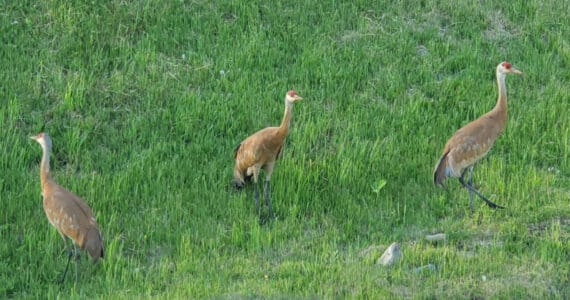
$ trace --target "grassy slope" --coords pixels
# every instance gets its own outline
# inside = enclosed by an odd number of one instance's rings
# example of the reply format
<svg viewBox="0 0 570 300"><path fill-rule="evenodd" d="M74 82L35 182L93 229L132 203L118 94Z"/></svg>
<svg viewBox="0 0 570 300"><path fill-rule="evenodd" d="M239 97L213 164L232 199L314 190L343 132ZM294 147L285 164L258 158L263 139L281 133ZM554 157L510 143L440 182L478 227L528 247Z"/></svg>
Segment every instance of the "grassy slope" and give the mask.
<svg viewBox="0 0 570 300"><path fill-rule="evenodd" d="M143 2L107 1L106 5L80 1L4 2L1 10L0 135L0 195L3 207L0 217L0 296L195 296L319 296L510 297L520 295L570 297L570 225L569 100L570 34L568 1L509 1L499 4L464 1L336 2L306 1L199 1ZM506 129L489 154L475 169L475 181L481 191L509 209L495 212L479 203L473 216L467 211L467 193L451 180L447 192L433 187L430 174L446 139L457 128L493 107L496 96L494 68L501 60L509 60L526 75L507 78L510 114ZM56 285L65 261L62 242L46 220L40 204L38 170L40 147L26 138L44 126L54 140L52 167L57 182L81 195L94 209L105 239L106 259L94 267L82 257L79 284ZM291 131L272 180L272 199L278 220L260 228L253 211L252 188L236 193L230 189L233 147L250 132L281 121L284 92L293 87L306 99L295 106ZM389 271L373 265L383 247L362 255L372 245L388 246L393 240L401 243L405 258ZM434 245L424 242L423 235L438 232L449 234L446 242ZM414 268L433 263L438 271L415 274ZM373 187L382 179L388 184L376 194Z"/></svg>

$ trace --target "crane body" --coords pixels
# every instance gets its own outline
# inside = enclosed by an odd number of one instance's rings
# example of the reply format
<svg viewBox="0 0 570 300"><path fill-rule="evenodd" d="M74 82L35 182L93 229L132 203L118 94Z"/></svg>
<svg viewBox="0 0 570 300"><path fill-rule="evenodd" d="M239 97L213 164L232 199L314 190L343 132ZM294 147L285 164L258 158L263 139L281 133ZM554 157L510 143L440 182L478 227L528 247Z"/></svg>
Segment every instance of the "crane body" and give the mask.
<svg viewBox="0 0 570 300"><path fill-rule="evenodd" d="M472 185L472 174L474 164L486 155L493 145L495 141L505 127L507 116L507 97L505 80L506 74L522 74L522 72L516 69L509 62L501 62L496 69L496 75L498 86L498 98L496 104L493 109L480 117L457 130L447 142L443 150L443 152L435 167L433 175L434 184L444 186L444 182L447 177L453 177L458 178L461 184L469 190L469 205L472 209L472 198L474 193L482 199L490 208L505 208L492 202L478 191ZM468 179L464 179L468 172Z"/></svg>

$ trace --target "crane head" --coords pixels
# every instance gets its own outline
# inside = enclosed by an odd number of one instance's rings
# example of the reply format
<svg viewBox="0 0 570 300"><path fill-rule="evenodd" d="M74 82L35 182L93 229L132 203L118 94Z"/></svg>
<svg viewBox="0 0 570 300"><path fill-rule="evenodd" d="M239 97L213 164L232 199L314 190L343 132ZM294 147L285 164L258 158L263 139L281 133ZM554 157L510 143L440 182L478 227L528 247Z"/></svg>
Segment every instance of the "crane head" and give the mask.
<svg viewBox="0 0 570 300"><path fill-rule="evenodd" d="M521 71L513 67L512 64L506 61L504 61L497 66L497 72L499 72L505 74L511 73L519 75L523 74Z"/></svg>
<svg viewBox="0 0 570 300"><path fill-rule="evenodd" d="M51 140L48 134L44 132L40 132L40 133L34 136L29 137L34 140L40 144L43 147L51 148Z"/></svg>
<svg viewBox="0 0 570 300"><path fill-rule="evenodd" d="M294 103L295 101L302 100L302 96L301 98L294 90L291 90L286 93L286 97L285 98L287 102Z"/></svg>

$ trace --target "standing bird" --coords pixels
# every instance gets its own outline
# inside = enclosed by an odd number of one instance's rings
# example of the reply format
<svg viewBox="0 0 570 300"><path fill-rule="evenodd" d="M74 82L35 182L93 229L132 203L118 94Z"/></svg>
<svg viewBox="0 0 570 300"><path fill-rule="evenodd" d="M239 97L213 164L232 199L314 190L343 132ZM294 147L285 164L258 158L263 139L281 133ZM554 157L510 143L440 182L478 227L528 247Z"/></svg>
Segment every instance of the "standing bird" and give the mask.
<svg viewBox="0 0 570 300"><path fill-rule="evenodd" d="M479 160L486 155L505 126L507 117L507 95L506 91L505 78L507 74L511 73L520 75L522 72L516 69L508 62L502 62L496 68L496 75L498 86L498 99L494 108L490 111L456 131L452 137L448 140L443 150L443 153L436 165L433 175L434 184L444 186L443 182L448 177L457 177L462 185L469 190L469 208L473 208L472 198L474 193L478 195L490 208L505 208L492 202L475 189L472 185L472 179L473 165ZM464 180L465 174L469 171L467 182Z"/></svg>
<svg viewBox="0 0 570 300"><path fill-rule="evenodd" d="M75 257L75 276L77 282L77 261L79 258L78 245L81 250L86 250L95 262L104 256L104 252L101 235L98 226L91 210L88 206L82 199L55 183L50 174L49 165L50 155L52 144L50 137L47 133L39 133L38 135L29 137L39 143L42 148L43 152L40 168L40 177L43 201L43 207L46 215L49 221L56 229L64 241L68 257L67 264L60 283L64 282L71 258L73 254L67 242L66 237L71 239L74 247Z"/></svg>
<svg viewBox="0 0 570 300"><path fill-rule="evenodd" d="M269 209L269 216L273 219L273 212L270 201L269 184L272 172L277 158L280 152L289 129L292 107L295 102L302 99L295 91L291 90L285 94L285 109L283 118L279 127L268 127L258 131L241 142L234 150L234 163L233 181L234 187L238 189L244 185L245 181L250 179L253 175L254 189L254 199L257 213L260 214L257 182L260 170L263 169L266 176L266 180L264 186L264 196L266 204Z"/></svg>

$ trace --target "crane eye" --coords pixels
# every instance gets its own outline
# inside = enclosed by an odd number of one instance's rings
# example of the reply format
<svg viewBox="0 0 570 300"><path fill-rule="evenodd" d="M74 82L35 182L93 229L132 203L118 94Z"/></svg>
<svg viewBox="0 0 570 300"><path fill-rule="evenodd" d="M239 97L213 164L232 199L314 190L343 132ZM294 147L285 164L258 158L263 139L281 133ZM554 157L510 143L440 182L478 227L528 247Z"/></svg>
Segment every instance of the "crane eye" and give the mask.
<svg viewBox="0 0 570 300"><path fill-rule="evenodd" d="M510 69L512 66L510 63L506 62L505 62L501 65L506 69Z"/></svg>

